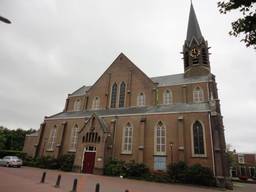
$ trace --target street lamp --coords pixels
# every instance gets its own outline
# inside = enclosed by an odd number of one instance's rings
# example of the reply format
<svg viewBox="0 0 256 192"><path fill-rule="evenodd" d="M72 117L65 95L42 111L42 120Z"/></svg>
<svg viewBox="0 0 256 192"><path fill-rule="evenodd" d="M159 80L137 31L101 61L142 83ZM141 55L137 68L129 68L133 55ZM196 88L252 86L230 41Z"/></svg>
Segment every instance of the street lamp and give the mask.
<svg viewBox="0 0 256 192"><path fill-rule="evenodd" d="M173 149L174 143L172 142L170 142L169 145L171 153L171 164L173 164Z"/></svg>
<svg viewBox="0 0 256 192"><path fill-rule="evenodd" d="M0 17L0 21L5 22L3 23L11 24L11 21L6 18L2 17L1 15Z"/></svg>

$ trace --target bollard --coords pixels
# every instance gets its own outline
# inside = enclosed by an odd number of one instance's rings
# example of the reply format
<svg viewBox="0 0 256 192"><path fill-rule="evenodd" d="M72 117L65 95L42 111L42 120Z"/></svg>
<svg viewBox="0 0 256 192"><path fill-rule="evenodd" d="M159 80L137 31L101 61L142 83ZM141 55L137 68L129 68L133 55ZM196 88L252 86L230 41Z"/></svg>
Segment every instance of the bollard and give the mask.
<svg viewBox="0 0 256 192"><path fill-rule="evenodd" d="M100 185L101 184L97 183L95 188L95 192L100 192Z"/></svg>
<svg viewBox="0 0 256 192"><path fill-rule="evenodd" d="M54 187L58 188L59 186L60 188L61 175L58 175L56 183Z"/></svg>
<svg viewBox="0 0 256 192"><path fill-rule="evenodd" d="M77 190L77 179L74 179L72 191L71 189L71 192L76 192Z"/></svg>
<svg viewBox="0 0 256 192"><path fill-rule="evenodd" d="M45 182L46 172L45 173L44 171L41 179L41 183L44 183Z"/></svg>

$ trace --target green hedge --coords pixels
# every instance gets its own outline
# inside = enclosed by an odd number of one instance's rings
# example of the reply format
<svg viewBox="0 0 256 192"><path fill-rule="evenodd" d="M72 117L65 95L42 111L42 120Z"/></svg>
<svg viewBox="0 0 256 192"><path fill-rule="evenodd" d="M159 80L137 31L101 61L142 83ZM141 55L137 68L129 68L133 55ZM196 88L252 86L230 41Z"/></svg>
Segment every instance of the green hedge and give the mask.
<svg viewBox="0 0 256 192"><path fill-rule="evenodd" d="M119 176L123 175L121 176L125 175L125 171L124 166L125 162L124 161L113 160L109 161L105 166L104 169L104 173L105 175L114 176Z"/></svg>
<svg viewBox="0 0 256 192"><path fill-rule="evenodd" d="M50 156L46 156L34 159L35 158L28 157L24 159L24 165L26 166L37 167L47 169L59 169L65 171L72 171L72 169L74 161L74 155L71 155L67 154L62 156L58 159L56 159Z"/></svg>
<svg viewBox="0 0 256 192"><path fill-rule="evenodd" d="M104 173L105 175L114 176L122 176L130 178L136 178L140 179L141 178L146 177L149 172L149 170L145 164L133 163L135 162L127 163L123 162L125 161L111 160L105 165L104 169Z"/></svg>
<svg viewBox="0 0 256 192"><path fill-rule="evenodd" d="M212 186L216 185L212 170L211 169L207 167L203 167L202 165L198 164L193 165L189 167L187 166L185 162L180 161L180 162L169 165L167 171L170 177L174 182L187 183L196 184L201 185Z"/></svg>
<svg viewBox="0 0 256 192"><path fill-rule="evenodd" d="M104 174L111 176L123 176L129 178L141 179L143 180L168 183L171 182L183 183L187 183L199 185L214 186L216 185L214 177L210 168L204 167L199 164L194 165L189 167L185 162L180 161L180 162L169 165L166 172L160 171L150 172L145 164L140 164L132 162L130 163L126 163L123 161L114 160L110 160L105 166L104 170Z"/></svg>
<svg viewBox="0 0 256 192"><path fill-rule="evenodd" d="M7 150L0 150L0 158L3 158L5 156L16 156L22 159L25 159L26 155L27 154L21 151Z"/></svg>

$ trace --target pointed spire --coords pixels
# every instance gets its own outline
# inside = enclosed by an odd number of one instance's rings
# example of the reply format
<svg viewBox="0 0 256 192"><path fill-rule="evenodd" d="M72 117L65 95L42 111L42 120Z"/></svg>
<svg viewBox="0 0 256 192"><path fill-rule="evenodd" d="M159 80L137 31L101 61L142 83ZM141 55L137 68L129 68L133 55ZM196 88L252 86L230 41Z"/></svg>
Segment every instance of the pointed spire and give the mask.
<svg viewBox="0 0 256 192"><path fill-rule="evenodd" d="M194 38L199 42L200 42L204 39L201 33L200 27L198 23L198 22L193 5L192 1L191 0L190 12L188 25L187 34L186 42L189 44L190 44L192 39Z"/></svg>

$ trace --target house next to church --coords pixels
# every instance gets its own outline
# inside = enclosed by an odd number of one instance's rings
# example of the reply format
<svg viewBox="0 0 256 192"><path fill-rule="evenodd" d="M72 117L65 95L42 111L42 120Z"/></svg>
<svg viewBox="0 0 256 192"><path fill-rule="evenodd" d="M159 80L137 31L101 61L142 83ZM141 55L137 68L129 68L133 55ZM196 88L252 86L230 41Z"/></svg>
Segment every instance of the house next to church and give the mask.
<svg viewBox="0 0 256 192"><path fill-rule="evenodd" d="M84 173L102 174L104 165L111 158L130 162L144 163L152 170L160 170L165 171L168 164L184 160L189 166L198 163L211 169L219 182L225 185L229 172L225 155L225 141L223 124L215 77L211 72L208 43L202 35L193 6L191 3L187 34L183 47L184 72L180 74L154 77L149 77L122 53L112 63L92 86L83 86L68 96L63 111L54 115L45 117L37 134L27 136L24 151L37 157L50 156L57 158L64 154L75 154L74 170Z"/></svg>

